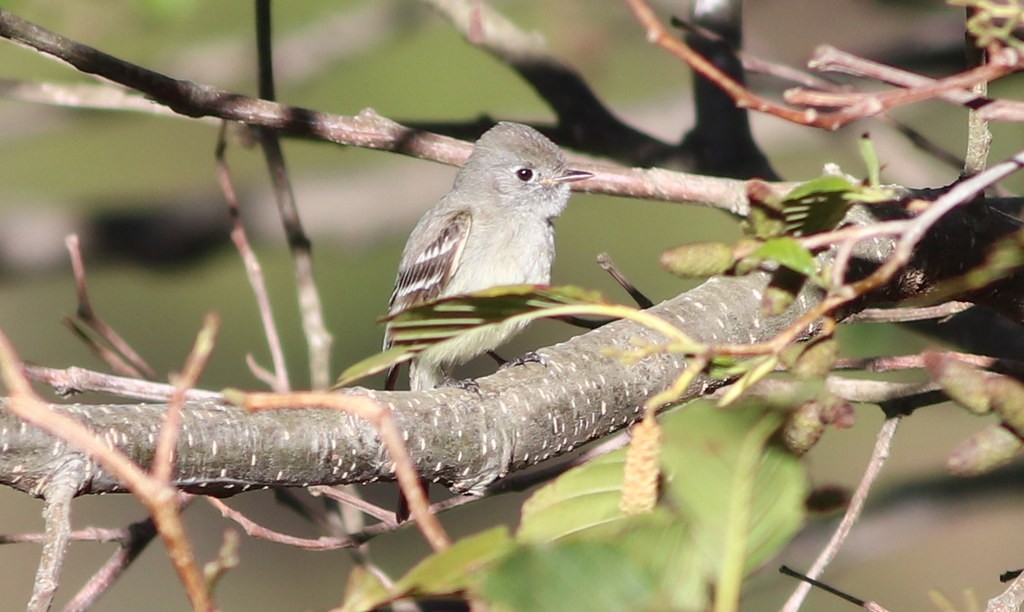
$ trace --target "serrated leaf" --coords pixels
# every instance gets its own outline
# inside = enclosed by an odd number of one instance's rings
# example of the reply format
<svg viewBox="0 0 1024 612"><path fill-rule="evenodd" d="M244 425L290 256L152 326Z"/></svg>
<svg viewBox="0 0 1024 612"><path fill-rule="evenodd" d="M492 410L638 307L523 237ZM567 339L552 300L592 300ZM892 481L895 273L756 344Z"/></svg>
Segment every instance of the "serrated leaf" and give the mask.
<svg viewBox="0 0 1024 612"><path fill-rule="evenodd" d="M485 580L483 589L485 596L502 610L533 612L563 612L567 610L584 610L595 612L645 609L654 592L654 579L612 542L588 541L571 541L552 546L527 546L516 551L503 560Z"/></svg>
<svg viewBox="0 0 1024 612"><path fill-rule="evenodd" d="M624 518L619 506L625 463L625 449L621 449L602 456L584 465L567 472L532 495L524 504L517 539L528 542L547 542L585 532Z"/></svg>
<svg viewBox="0 0 1024 612"><path fill-rule="evenodd" d="M809 180L794 187L791 191L787 193L783 200L783 205L787 202L797 202L820 194L831 193L843 193L851 190L856 186L843 176L828 175Z"/></svg>
<svg viewBox="0 0 1024 612"><path fill-rule="evenodd" d="M797 241L788 237L769 239L755 251L751 256L776 261L781 265L806 276L811 277L817 273L817 266L813 255Z"/></svg>
<svg viewBox="0 0 1024 612"><path fill-rule="evenodd" d="M799 236L833 229L843 218L853 202L846 196L857 187L845 178L837 176L823 176L799 185L789 192L783 200L782 205L787 234Z"/></svg>

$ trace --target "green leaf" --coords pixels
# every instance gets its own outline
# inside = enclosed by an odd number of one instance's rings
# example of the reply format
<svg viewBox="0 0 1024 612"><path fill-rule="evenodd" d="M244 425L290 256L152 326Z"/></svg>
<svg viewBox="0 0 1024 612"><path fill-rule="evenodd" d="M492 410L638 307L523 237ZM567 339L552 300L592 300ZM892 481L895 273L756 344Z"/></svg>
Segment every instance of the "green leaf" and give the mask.
<svg viewBox="0 0 1024 612"><path fill-rule="evenodd" d="M835 176L823 176L799 185L789 192L782 202L787 234L798 236L831 230L842 220L850 206L855 203L847 196L858 187L843 177Z"/></svg>
<svg viewBox="0 0 1024 612"><path fill-rule="evenodd" d="M829 193L844 193L849 191L856 186L843 176L827 175L810 180L794 187L783 199L783 203L790 202L797 202L805 200Z"/></svg>
<svg viewBox="0 0 1024 612"><path fill-rule="evenodd" d="M695 544L691 526L685 521L664 511L656 512L649 516L633 517L633 524L624 529L616 540L633 560L654 577L659 597L651 608L655 610L709 610L708 583L713 571L707 558Z"/></svg>
<svg viewBox="0 0 1024 612"><path fill-rule="evenodd" d="M581 316L631 319L667 336L675 351L695 353L705 349L671 323L655 315L639 309L607 302L600 293L572 286L514 285L497 287L481 291L423 303L384 319L389 325L393 347L387 351L364 360L346 369L335 384L336 388L368 375L382 371L393 365L410 360L427 347L483 327L511 323L526 323L537 319Z"/></svg>
<svg viewBox="0 0 1024 612"><path fill-rule="evenodd" d="M726 411L715 409L710 402L691 402L681 409L664 416L662 431L663 496L670 502L660 502L650 514L624 517L618 509L626 453L618 450L572 470L538 491L524 506L521 526L516 538L531 546L553 545L559 549L571 543L594 542L617 546L653 582L650 601L628 604L621 609L708 609L709 585L718 584L718 597L737 598L740 579L781 549L791 539L804 517L805 480L801 465L793 455L769 442L784 420L783 414L751 405ZM561 587L546 584L571 579L553 571L544 577L516 574L519 580L535 580L530 590L545 589L544 595L515 591L514 595L487 593L516 609L562 605L562 609L587 609L578 605L567 606L546 589L565 597ZM607 596L618 605L615 592Z"/></svg>
<svg viewBox="0 0 1024 612"><path fill-rule="evenodd" d="M781 237L768 240L751 254L752 256L777 262L781 265L806 276L813 277L817 271L817 265L812 254L795 239L787 237Z"/></svg>
<svg viewBox="0 0 1024 612"><path fill-rule="evenodd" d="M405 346L395 346L387 350L360 361L343 371L333 385L334 389L343 387L362 378L381 372L395 365L403 363L412 359L416 352Z"/></svg>
<svg viewBox="0 0 1024 612"><path fill-rule="evenodd" d="M792 454L769 441L784 419L782 414L751 405L725 410L716 409L711 402L698 401L665 419L663 425L663 464L666 471L666 492L679 508L683 518L689 522L697 544L710 563L717 581L748 573L781 549L791 538L803 521L806 484L802 466Z"/></svg>
<svg viewBox="0 0 1024 612"><path fill-rule="evenodd" d="M377 576L360 565L355 565L349 575L346 586L344 602L341 607L341 612L358 612L372 609L390 601L391 597L387 588Z"/></svg>
<svg viewBox="0 0 1024 612"><path fill-rule="evenodd" d="M586 610L590 612L619 612L623 610L644 610L655 591L653 578L613 542L587 541L570 541L554 546L527 546L516 551L503 560L484 581L483 594L501 609L528 612L563 612L567 610Z"/></svg>
<svg viewBox="0 0 1024 612"><path fill-rule="evenodd" d="M878 156L869 135L866 133L860 138L859 145L861 156L864 161L867 172L867 182L870 187L878 187L880 183L880 164Z"/></svg>
<svg viewBox="0 0 1024 612"><path fill-rule="evenodd" d="M567 472L532 495L524 504L517 539L528 542L547 542L584 532L624 518L619 506L625 463L625 449L621 449L602 456Z"/></svg>
<svg viewBox="0 0 1024 612"><path fill-rule="evenodd" d="M465 590L476 584L481 569L510 552L515 547L506 526L499 526L460 540L446 550L428 557L414 567L395 584L395 592L401 595L436 595L447 594Z"/></svg>
<svg viewBox="0 0 1024 612"><path fill-rule="evenodd" d="M459 540L448 549L431 555L412 568L389 590L374 584L368 579L354 583L350 582L343 610L365 610L374 609L397 599L405 597L446 595L476 588L484 568L514 550L514 545L505 526L500 526Z"/></svg>
<svg viewBox="0 0 1024 612"><path fill-rule="evenodd" d="M389 324L394 345L406 345L414 350L420 350L434 343L440 342L477 327L515 321L526 322L541 318L572 315L617 316L614 305L606 301L600 293L571 286L554 287L539 285L515 285L499 287L423 303L384 319Z"/></svg>

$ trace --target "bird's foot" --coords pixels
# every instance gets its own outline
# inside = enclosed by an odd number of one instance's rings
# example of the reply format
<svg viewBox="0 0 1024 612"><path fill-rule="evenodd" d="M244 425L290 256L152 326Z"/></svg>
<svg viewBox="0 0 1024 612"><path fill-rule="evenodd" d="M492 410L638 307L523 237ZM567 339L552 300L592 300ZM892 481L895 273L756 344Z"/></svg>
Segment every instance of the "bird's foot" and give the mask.
<svg viewBox="0 0 1024 612"><path fill-rule="evenodd" d="M520 366L530 363L536 363L547 367L549 363L548 359L542 355L534 351L530 351L510 361L506 362L499 367L499 371L512 367Z"/></svg>
<svg viewBox="0 0 1024 612"><path fill-rule="evenodd" d="M446 378L441 384L441 387L458 389L470 391L480 394L480 388L475 379L464 379L458 380L450 378Z"/></svg>

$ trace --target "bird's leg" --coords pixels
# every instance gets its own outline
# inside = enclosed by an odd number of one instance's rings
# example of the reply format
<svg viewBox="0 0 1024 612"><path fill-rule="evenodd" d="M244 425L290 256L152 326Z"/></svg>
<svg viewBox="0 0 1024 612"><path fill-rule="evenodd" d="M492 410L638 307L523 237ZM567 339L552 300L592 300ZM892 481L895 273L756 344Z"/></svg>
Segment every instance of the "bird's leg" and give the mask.
<svg viewBox="0 0 1024 612"><path fill-rule="evenodd" d="M499 368L504 366L509 362L494 351L487 351L486 354L494 360L499 367Z"/></svg>

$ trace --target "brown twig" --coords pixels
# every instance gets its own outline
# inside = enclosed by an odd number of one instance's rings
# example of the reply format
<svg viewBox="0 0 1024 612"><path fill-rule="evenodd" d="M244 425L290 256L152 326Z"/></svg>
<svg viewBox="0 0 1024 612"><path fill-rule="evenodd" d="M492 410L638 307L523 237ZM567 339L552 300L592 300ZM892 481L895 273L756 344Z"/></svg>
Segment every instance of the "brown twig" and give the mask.
<svg viewBox="0 0 1024 612"><path fill-rule="evenodd" d="M644 309L652 307L654 304L647 296L633 285L617 267L607 253L600 253L597 257L597 262L600 267L611 275L614 280L630 295L639 307Z"/></svg>
<svg viewBox="0 0 1024 612"><path fill-rule="evenodd" d="M905 88L913 88L924 87L935 82L934 79L868 60L842 51L829 45L821 45L815 51L809 63L817 70L837 72L870 79ZM993 100L976 94L961 88L954 88L940 92L938 98L963 106L979 109L980 116L990 120L998 120L1019 121L1024 120L1024 102L1005 100Z"/></svg>
<svg viewBox="0 0 1024 612"><path fill-rule="evenodd" d="M787 102L840 108L831 112L820 112L812 108L796 109L773 102L755 94L722 71L668 31L645 0L624 0L645 30L648 42L660 47L687 63L694 71L717 85L731 97L738 107L756 110L799 124L835 130L857 120L876 115L896 107L936 97L945 92L992 80L1020 69L1020 54L1012 48L1005 48L990 63L954 76L912 89L874 94L830 92L791 92L786 96ZM812 61L810 66L819 67Z"/></svg>
<svg viewBox="0 0 1024 612"><path fill-rule="evenodd" d="M850 108L831 113L821 113L813 109L804 109L800 110L787 107L758 96L727 75L666 29L646 0L624 0L636 19L645 30L647 41L665 50L687 63L694 71L715 84L732 97L738 107L764 112L795 123L834 130L860 117L860 111Z"/></svg>
<svg viewBox="0 0 1024 612"><path fill-rule="evenodd" d="M450 546L450 540L438 520L430 511L426 495L419 483L420 479L396 426L389 408L364 397L329 393L297 392L289 394L275 394L257 393L244 395L240 402L247 410L254 411L293 408L297 406L335 410L357 416L372 423L389 453L399 485L408 502L411 514L425 538L434 550L444 550Z"/></svg>
<svg viewBox="0 0 1024 612"><path fill-rule="evenodd" d="M283 133L333 142L338 144L389 151L453 165L460 165L470 153L471 143L403 126L368 109L353 117L340 116L248 97L212 87L172 78L113 57L22 20L8 11L0 9L0 37L18 42L68 63L87 74L94 74L140 92L181 114L191 117L212 117L275 129ZM666 201L687 202L715 207L740 215L746 215L747 203L745 187L742 181L695 175L653 168L628 168L597 164L587 160L572 159L574 167L594 172L597 176L573 187L587 192ZM780 192L789 189L791 185L779 184Z"/></svg>
<svg viewBox="0 0 1024 612"><path fill-rule="evenodd" d="M256 127L255 133L267 164L279 212L294 266L299 305L302 323L308 346L309 363L312 389L326 390L331 384L330 356L333 340L324 323L321 300L314 276L310 241L302 226L279 138L274 130ZM271 31L270 0L256 0L256 31L259 97L272 102L276 97L274 79Z"/></svg>
<svg viewBox="0 0 1024 612"><path fill-rule="evenodd" d="M233 509L221 500L213 497L204 498L225 517L241 526L248 535L256 538L309 550L334 550L358 546L362 542L355 538L348 536L337 537L325 536L314 539L293 536L276 531L261 525L250 519L240 512Z"/></svg>
<svg viewBox="0 0 1024 612"><path fill-rule="evenodd" d="M34 394L28 382L21 374L21 363L5 335L0 332L0 369L10 397L5 408L16 416L83 451L116 476L145 504L155 520L175 568L195 609L204 611L212 610L214 606L198 569L175 503L178 492L148 475L119 450L110 446L72 418L49 409L45 403Z"/></svg>
<svg viewBox="0 0 1024 612"><path fill-rule="evenodd" d="M108 362L111 366L123 371L125 362L129 368L127 374L151 380L157 379L156 373L142 357L112 328L99 317L92 308L89 297L84 265L79 242L78 235L72 234L66 238L66 245L70 256L75 282L78 303L77 316L88 328L92 330L116 352L118 360Z"/></svg>
<svg viewBox="0 0 1024 612"><path fill-rule="evenodd" d="M941 98L945 92L965 89L1003 77L1020 69L1021 55L1015 50L1008 48L1003 50L990 62L949 77L935 80L929 79L917 86L876 93L850 92L827 92L796 89L787 91L784 97L788 103L810 106L841 107L853 109L863 109L860 118L876 115L898 107L934 98ZM817 67L813 61L809 65Z"/></svg>
<svg viewBox="0 0 1024 612"><path fill-rule="evenodd" d="M321 495L329 498L347 506L354 508L374 518L383 523L390 524L397 527L398 523L395 520L395 515L394 511L386 509L366 501L360 497L351 494L336 487L322 486L309 487L309 492L315 496Z"/></svg>
<svg viewBox="0 0 1024 612"><path fill-rule="evenodd" d="M953 301L934 306L911 308L875 308L865 309L845 319L845 323L895 323L945 318L964 311L974 306L967 302Z"/></svg>
<svg viewBox="0 0 1024 612"><path fill-rule="evenodd" d="M841 548L861 513L869 492L885 464L890 454L894 437L902 418L901 416L895 416L886 420L878 435L871 459L857 488L854 492L846 512L828 544L822 551L806 575L812 579L818 579L825 569ZM798 612L812 586L809 582L802 582L787 601L782 608L782 612Z"/></svg>
<svg viewBox="0 0 1024 612"><path fill-rule="evenodd" d="M211 313L206 315L203 325L187 358L181 373L171 378L176 390L169 399L167 412L157 442L152 469L152 475L161 485L169 486L175 461L174 455L181 426L182 412L187 390L195 386L208 361L214 347L220 321L217 315Z"/></svg>
<svg viewBox="0 0 1024 612"><path fill-rule="evenodd" d="M63 612L83 612L91 608L102 594L106 592L143 551L157 534L157 528L152 518L148 517L124 528L111 530L83 530L71 534L81 533L81 540L89 540L88 535L94 536L93 541L117 541L119 545L117 550L64 607ZM186 493L179 493L177 502L180 510L196 498Z"/></svg>
<svg viewBox="0 0 1024 612"><path fill-rule="evenodd" d="M146 381L135 378L122 377L76 367L58 369L25 364L23 370L25 375L31 380L42 382L54 388L57 394L63 397L86 391L109 393L121 397L149 400L166 401L174 393L175 387L169 384ZM196 389L185 390L185 400L202 400L221 401L223 397L221 393Z"/></svg>
<svg viewBox="0 0 1024 612"><path fill-rule="evenodd" d="M226 123L222 122L219 130L215 155L218 180L227 205L232 225L231 238L244 264L248 280L256 301L271 357L274 370L269 376L269 380L261 377L260 370L254 370L250 367L256 377L266 382L274 392L286 392L290 389L288 373L280 338L274 319L271 305L260 263L251 248L246 231L241 219L241 213L226 157Z"/></svg>

